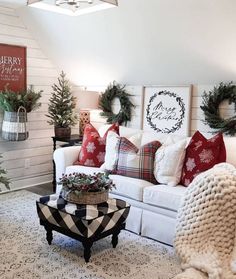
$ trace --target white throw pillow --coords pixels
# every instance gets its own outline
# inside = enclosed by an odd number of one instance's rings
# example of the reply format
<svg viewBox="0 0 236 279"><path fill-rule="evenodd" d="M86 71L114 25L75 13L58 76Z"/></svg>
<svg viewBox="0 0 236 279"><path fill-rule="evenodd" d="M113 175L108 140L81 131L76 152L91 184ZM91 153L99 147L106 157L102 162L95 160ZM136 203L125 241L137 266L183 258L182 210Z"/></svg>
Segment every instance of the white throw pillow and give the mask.
<svg viewBox="0 0 236 279"><path fill-rule="evenodd" d="M114 170L117 163L118 157L118 153L116 147L117 143L118 144L120 137L118 134L112 131L109 131L107 135L106 141L105 160L104 164L99 168L102 170L107 170L111 171ZM142 135L143 134L139 133L128 138L128 140L134 144L138 148L140 148Z"/></svg>
<svg viewBox="0 0 236 279"><path fill-rule="evenodd" d="M183 165L186 151L185 149L186 145L186 140L181 140L181 141L168 145L165 144L158 149L155 155L154 174L155 177L157 181L161 184L166 184L170 186L175 186L180 182L182 170Z"/></svg>

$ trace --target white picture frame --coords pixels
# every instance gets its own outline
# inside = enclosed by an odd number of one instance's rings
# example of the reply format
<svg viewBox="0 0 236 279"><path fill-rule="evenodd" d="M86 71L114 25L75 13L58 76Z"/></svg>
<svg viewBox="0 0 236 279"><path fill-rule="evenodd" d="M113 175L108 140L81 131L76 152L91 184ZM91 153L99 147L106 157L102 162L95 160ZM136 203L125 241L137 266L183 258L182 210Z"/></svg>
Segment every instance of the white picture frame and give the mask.
<svg viewBox="0 0 236 279"><path fill-rule="evenodd" d="M191 103L192 85L187 86L145 86L143 96L143 106L142 129L145 130L165 134L172 134L184 136L189 136L190 131L191 109Z"/></svg>

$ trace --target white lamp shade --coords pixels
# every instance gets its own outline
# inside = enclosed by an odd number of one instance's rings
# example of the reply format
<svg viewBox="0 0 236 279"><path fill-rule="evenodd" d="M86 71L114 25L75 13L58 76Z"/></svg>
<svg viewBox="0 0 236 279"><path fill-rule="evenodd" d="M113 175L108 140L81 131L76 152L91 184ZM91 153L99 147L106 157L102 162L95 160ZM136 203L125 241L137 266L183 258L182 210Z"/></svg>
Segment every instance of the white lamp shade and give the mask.
<svg viewBox="0 0 236 279"><path fill-rule="evenodd" d="M99 108L98 107L99 99L99 93L94 91L81 91L83 90L79 91L73 92L73 94L77 99L77 108L80 109L86 109L90 110Z"/></svg>

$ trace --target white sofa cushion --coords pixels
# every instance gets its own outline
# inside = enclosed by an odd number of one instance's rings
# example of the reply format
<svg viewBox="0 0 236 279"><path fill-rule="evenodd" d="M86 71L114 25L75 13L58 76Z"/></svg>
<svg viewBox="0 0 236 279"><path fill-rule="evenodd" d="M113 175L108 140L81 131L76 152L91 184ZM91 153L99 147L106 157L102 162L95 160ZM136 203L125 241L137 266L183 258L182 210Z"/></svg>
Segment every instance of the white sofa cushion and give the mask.
<svg viewBox="0 0 236 279"><path fill-rule="evenodd" d="M151 141L157 140L161 142L163 144L164 142L164 144L170 140L171 140L172 143L174 143L182 139L186 138L185 136L173 135L159 133L147 131L143 131L142 136L141 146L142 145L144 145Z"/></svg>
<svg viewBox="0 0 236 279"><path fill-rule="evenodd" d="M90 167L79 165L74 165L66 167L66 171L65 174L68 174L76 172L88 174L92 174L100 172L102 172L100 168L96 167Z"/></svg>
<svg viewBox="0 0 236 279"><path fill-rule="evenodd" d="M143 192L143 202L149 204L165 208L170 210L177 211L181 203L182 198L184 195L187 189L186 187L179 185L175 187L173 187L165 185L154 185L156 186L149 187L145 187Z"/></svg>
<svg viewBox="0 0 236 279"><path fill-rule="evenodd" d="M173 218L176 218L177 216L177 211L170 210L165 208L152 205L139 201L123 196L118 195L120 194L115 194L111 192L109 193L109 197L114 198L121 199L125 201L131 205L131 207L137 207L143 210L150 211L154 213L160 214L166 216Z"/></svg>
<svg viewBox="0 0 236 279"><path fill-rule="evenodd" d="M118 194L119 195L128 197L135 200L142 201L143 199L143 189L146 187L154 186L152 183L139 179L121 176L119 175L110 175L109 177L112 179L116 187L115 190L113 187L112 193ZM102 172L100 168L76 165L74 166L70 166L66 168L66 174L74 173L75 172L79 172L87 174L92 174L100 172Z"/></svg>
<svg viewBox="0 0 236 279"><path fill-rule="evenodd" d="M227 162L235 166L236 168L236 137L224 137L224 141L226 149L226 162Z"/></svg>
<svg viewBox="0 0 236 279"><path fill-rule="evenodd" d="M135 200L142 201L143 199L143 190L147 187L151 187L155 186L151 183L150 182L139 179L133 178L117 175L110 175L109 177L112 179L116 187L115 190L113 187L112 192L112 193L121 195L122 196L128 197Z"/></svg>

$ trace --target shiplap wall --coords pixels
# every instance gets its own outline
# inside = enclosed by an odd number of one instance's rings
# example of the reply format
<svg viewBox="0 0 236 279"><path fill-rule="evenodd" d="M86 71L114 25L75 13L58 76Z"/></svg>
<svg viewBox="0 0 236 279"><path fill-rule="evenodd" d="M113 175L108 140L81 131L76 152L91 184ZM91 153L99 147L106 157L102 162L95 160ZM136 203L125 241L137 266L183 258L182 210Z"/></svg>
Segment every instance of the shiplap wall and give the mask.
<svg viewBox="0 0 236 279"><path fill-rule="evenodd" d="M33 85L35 90L44 90L41 99L42 104L41 108L34 112L28 113L29 127L29 139L21 142L10 142L0 139L0 153L3 153L3 165L8 171L8 175L11 179L11 189L15 189L48 182L52 180L52 141L53 129L47 123L46 113L51 90L51 86L57 79L58 73L52 64L43 53L35 40L24 25L19 17L15 13L13 9L2 6L0 6L0 42L2 43L25 46L27 47L27 85ZM3 112L0 112L0 122L2 122Z"/></svg>
<svg viewBox="0 0 236 279"><path fill-rule="evenodd" d="M210 137L211 136L213 131L209 126L204 124L202 120L204 119L204 114L200 107L202 104L202 95L204 91L208 92L214 88L214 86L218 86L218 84L214 85L197 85L193 86L192 102L191 117L191 135L196 131L198 130L208 137ZM229 105L228 101L223 101L219 107L220 114L222 118L227 118L231 117L236 114L235 113L234 108L234 104Z"/></svg>
<svg viewBox="0 0 236 279"><path fill-rule="evenodd" d="M132 110L132 121L127 123L127 127L134 128L140 128L142 123L142 106L143 86L126 86L126 91L132 95L130 99L135 106L135 109ZM97 128L106 123L106 119L100 116L100 110L92 110L90 114L90 119L92 124ZM90 87L87 87L87 90L89 90L101 93L105 91L106 87L107 86L94 86ZM114 113L118 113L120 109L120 103L118 99L114 99L113 106L112 104L112 109Z"/></svg>
<svg viewBox="0 0 236 279"><path fill-rule="evenodd" d="M204 91L208 92L213 89L214 85L193 85L192 95L191 116L190 128L189 135L193 135L195 131L199 130L201 132L207 137L211 137L213 130L203 123L204 116L203 112L200 107L202 104L202 95ZM132 121L128 123L127 127L138 129L142 127L142 114L143 90L143 86L127 86L126 88L129 93L133 95L131 98L132 101L135 106L135 109L133 109L132 117ZM226 101L220 105L220 112L222 117L229 117L234 115L234 104L229 105ZM98 114L100 114L100 110L93 110L91 114L91 121L94 126L98 128L107 121ZM100 87L89 87L90 91L91 90L102 92L107 88L101 85ZM120 106L118 100L115 100L113 106L113 110L116 114L119 110Z"/></svg>

